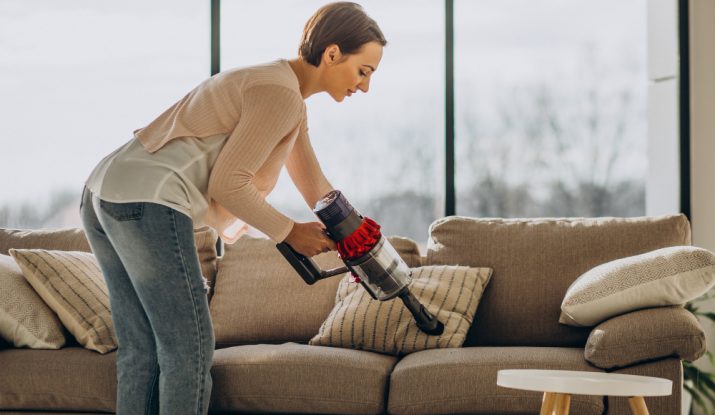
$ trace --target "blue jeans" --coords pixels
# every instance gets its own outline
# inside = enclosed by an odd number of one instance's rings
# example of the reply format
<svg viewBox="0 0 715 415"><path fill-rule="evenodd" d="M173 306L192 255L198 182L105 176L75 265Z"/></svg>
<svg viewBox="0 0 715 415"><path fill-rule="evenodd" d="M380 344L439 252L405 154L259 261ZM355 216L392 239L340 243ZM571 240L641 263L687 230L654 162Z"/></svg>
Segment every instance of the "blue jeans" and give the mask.
<svg viewBox="0 0 715 415"><path fill-rule="evenodd" d="M85 187L80 205L81 220L89 242L105 278L108 289L113 322L118 341L117 358L117 415L159 414L207 414L212 386L210 372L214 349L214 333L194 238L192 219L185 215L164 205L148 202L114 203L100 200Z"/></svg>

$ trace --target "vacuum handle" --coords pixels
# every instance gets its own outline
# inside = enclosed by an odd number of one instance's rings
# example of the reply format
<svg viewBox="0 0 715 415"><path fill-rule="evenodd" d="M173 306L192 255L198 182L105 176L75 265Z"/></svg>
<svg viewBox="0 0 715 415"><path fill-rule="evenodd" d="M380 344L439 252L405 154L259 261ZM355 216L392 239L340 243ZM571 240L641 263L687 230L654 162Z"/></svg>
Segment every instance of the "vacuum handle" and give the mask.
<svg viewBox="0 0 715 415"><path fill-rule="evenodd" d="M313 260L297 252L286 242L280 242L276 247L307 284L312 285L318 280L345 273L350 270L346 267L340 267L328 270L321 270Z"/></svg>

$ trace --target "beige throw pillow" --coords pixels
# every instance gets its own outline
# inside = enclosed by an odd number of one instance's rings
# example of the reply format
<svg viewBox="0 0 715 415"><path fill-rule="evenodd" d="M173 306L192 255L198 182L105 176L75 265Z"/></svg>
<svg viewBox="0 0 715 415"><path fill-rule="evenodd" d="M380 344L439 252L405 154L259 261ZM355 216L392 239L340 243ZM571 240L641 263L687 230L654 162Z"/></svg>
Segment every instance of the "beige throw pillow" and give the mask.
<svg viewBox="0 0 715 415"><path fill-rule="evenodd" d="M673 356L692 362L696 360L706 353L706 338L702 327L695 315L681 306L668 306L643 309L608 319L592 329L584 349L584 358L596 367L608 370L631 366L635 364Z"/></svg>
<svg viewBox="0 0 715 415"><path fill-rule="evenodd" d="M715 255L708 250L691 246L673 246L652 251L642 254L616 260L602 264L586 272L576 279L568 289L561 305L560 323L575 326L593 326L611 317L639 309L660 306L681 305L706 293L715 283Z"/></svg>
<svg viewBox="0 0 715 415"><path fill-rule="evenodd" d="M0 336L15 347L26 347L36 349L60 349L66 342L62 325L56 314L46 305L24 278L21 270L10 256L0 254Z"/></svg>
<svg viewBox="0 0 715 415"><path fill-rule="evenodd" d="M97 264L93 254L79 251L60 251L36 249L10 249L10 253L22 270L25 278L45 302L59 317L63 324L83 347L103 354L116 349L117 343L112 323L107 288L100 269Z"/></svg>
<svg viewBox="0 0 715 415"><path fill-rule="evenodd" d="M492 275L491 268L478 268L444 265L412 268L412 281L409 287L411 291L422 304L446 326L442 335L436 336L427 335L418 328L410 312L399 298L381 302L373 299L360 284L350 282L349 275L343 277L337 290L335 306L321 327L318 334L310 340L310 344L367 350L394 355L402 355L424 349L452 347L461 347L470 328L481 296Z"/></svg>

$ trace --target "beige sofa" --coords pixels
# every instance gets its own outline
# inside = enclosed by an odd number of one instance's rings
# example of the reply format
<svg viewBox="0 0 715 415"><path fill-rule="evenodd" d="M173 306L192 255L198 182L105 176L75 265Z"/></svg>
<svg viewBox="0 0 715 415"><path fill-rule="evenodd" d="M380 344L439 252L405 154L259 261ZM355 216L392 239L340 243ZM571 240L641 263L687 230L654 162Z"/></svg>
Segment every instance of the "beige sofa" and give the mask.
<svg viewBox="0 0 715 415"><path fill-rule="evenodd" d="M409 265L456 264L494 268L494 273L482 297L464 348L424 350L399 357L366 351L307 345L333 307L339 276L308 286L293 272L270 241L248 238L227 247L222 258L216 258L212 230L197 231L197 242L205 275L215 289L210 302L217 344L212 371L213 383L211 413L242 413L449 414L538 414L542 394L496 386L497 370L512 368L533 368L615 372L662 377L674 381L672 396L645 399L651 414L680 414L682 375L681 359L693 361L705 352L705 336L697 320L679 305L630 312L585 329L558 324L561 300L572 281L588 269L611 260L669 246L691 244L690 225L683 215L631 218L485 219L454 217L441 219L430 225L427 249L422 256L413 240L396 237L390 239ZM90 412L111 413L115 407L115 352L102 355L72 344L59 350L14 349L5 344L0 352L0 413ZM26 231L1 230L0 254L12 247L75 250L89 250L80 230ZM630 414L626 398L574 395L571 401L571 414ZM320 255L318 263L327 266L335 264L334 253Z"/></svg>

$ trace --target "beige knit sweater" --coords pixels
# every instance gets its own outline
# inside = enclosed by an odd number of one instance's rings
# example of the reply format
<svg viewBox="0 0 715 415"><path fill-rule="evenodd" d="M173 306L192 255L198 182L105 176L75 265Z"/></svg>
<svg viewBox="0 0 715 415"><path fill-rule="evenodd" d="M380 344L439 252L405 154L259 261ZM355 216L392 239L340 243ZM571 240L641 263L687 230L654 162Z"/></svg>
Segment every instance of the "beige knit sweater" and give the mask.
<svg viewBox="0 0 715 415"><path fill-rule="evenodd" d="M279 60L263 65L229 70L221 72L203 82L145 127L134 131L135 136L149 152L153 153L169 141L177 137L190 136L202 138L223 133L230 134L211 171L208 186L209 207L204 222L218 231L221 238L229 244L235 242L247 229L247 224L255 227L277 242L283 241L292 229L294 222L265 201L265 197L273 190L283 164L310 208L333 188L323 174L309 140L305 104L300 93L298 79L286 60Z"/></svg>

